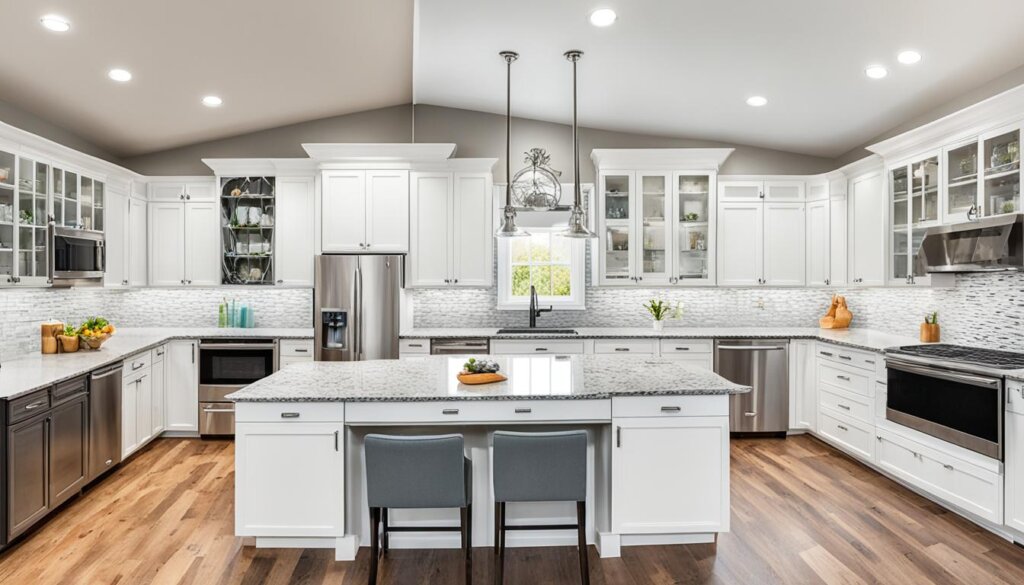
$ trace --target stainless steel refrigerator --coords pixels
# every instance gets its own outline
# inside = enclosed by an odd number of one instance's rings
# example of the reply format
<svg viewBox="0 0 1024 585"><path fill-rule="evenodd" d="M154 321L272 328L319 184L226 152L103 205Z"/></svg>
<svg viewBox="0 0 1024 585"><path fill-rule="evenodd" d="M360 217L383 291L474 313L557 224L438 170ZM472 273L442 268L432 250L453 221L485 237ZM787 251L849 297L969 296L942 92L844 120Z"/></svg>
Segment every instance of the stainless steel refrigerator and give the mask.
<svg viewBox="0 0 1024 585"><path fill-rule="evenodd" d="M734 383L752 387L752 392L732 395L730 399L730 432L735 433L760 433L784 436L788 428L788 409L789 395L788 340L759 339L738 339L734 340L718 340L715 344L715 372Z"/></svg>
<svg viewBox="0 0 1024 585"><path fill-rule="evenodd" d="M320 361L347 361L398 358L399 314L400 290L402 286L403 255L322 255L316 257L314 289L315 360Z"/></svg>

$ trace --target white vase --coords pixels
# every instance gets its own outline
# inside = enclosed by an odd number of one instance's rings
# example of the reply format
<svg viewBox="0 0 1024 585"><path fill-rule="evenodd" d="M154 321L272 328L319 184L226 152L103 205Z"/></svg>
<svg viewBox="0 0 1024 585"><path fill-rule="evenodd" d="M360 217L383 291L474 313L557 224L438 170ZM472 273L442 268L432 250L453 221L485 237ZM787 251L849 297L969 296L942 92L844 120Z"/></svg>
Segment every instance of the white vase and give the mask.
<svg viewBox="0 0 1024 585"><path fill-rule="evenodd" d="M655 331L662 331L664 327L664 321L662 320L654 320L653 323L653 327Z"/></svg>

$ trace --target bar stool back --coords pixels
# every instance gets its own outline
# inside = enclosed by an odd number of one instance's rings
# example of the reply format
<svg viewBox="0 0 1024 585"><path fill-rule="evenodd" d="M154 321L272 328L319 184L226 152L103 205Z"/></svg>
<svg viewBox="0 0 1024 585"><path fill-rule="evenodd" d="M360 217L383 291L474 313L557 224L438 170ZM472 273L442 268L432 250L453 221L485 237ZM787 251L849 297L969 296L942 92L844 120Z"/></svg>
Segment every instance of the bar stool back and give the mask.
<svg viewBox="0 0 1024 585"><path fill-rule="evenodd" d="M465 559L465 584L471 583L472 566L471 561L471 499L472 489L470 460L464 456L464 437L459 434L424 436L405 436L370 434L365 437L364 443L368 506L370 510L371 544L369 583L375 585L380 555L378 532L383 533L383 554L387 552L390 532L424 532L461 531ZM421 526L393 527L388 525L387 511L392 508L460 508L460 527Z"/></svg>
<svg viewBox="0 0 1024 585"><path fill-rule="evenodd" d="M494 583L502 585L505 550L505 531L510 530L527 530L550 529L554 530L577 529L581 583L589 585L589 570L586 541L587 431L572 431L532 433L497 431L493 434L493 476L495 503L495 553L497 557ZM542 502L547 501L576 501L577 523L568 525L506 525L506 502Z"/></svg>

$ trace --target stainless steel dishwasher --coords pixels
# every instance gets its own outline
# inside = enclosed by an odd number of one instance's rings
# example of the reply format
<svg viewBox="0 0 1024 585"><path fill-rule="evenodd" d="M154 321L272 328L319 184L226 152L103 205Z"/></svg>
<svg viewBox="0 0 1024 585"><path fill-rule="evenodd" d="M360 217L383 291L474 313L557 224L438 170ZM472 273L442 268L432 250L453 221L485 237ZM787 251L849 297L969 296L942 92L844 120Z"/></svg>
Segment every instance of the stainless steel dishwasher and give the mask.
<svg viewBox="0 0 1024 585"><path fill-rule="evenodd" d="M485 338L456 338L452 339L431 339L430 348L431 355L485 355L489 354L489 339Z"/></svg>
<svg viewBox="0 0 1024 585"><path fill-rule="evenodd" d="M88 481L91 481L121 461L121 443L122 431L121 427L122 391L122 362L114 364L92 372L90 376L89 395L89 458Z"/></svg>
<svg viewBox="0 0 1024 585"><path fill-rule="evenodd" d="M718 340L715 344L715 372L726 379L752 388L752 392L730 396L730 432L735 433L785 434L788 428L788 401L789 395L788 340L741 339L737 340Z"/></svg>

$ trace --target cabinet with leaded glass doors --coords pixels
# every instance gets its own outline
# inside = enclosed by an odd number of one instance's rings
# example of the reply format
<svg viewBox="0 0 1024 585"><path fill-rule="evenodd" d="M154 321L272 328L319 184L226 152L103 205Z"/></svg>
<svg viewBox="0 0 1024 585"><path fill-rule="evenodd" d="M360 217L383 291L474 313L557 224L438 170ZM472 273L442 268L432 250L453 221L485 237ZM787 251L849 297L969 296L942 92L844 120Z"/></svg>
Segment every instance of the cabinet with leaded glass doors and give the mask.
<svg viewBox="0 0 1024 585"><path fill-rule="evenodd" d="M926 285L932 282L919 255L921 244L929 228L941 225L943 220L940 198L941 179L945 171L941 152L933 152L890 167L889 172L890 216L890 268L888 280L890 285Z"/></svg>
<svg viewBox="0 0 1024 585"><path fill-rule="evenodd" d="M598 254L599 284L625 286L674 286L711 285L715 283L713 249L715 174L707 171L690 172L666 170L606 170L599 174L598 201L598 239L595 253Z"/></svg>

